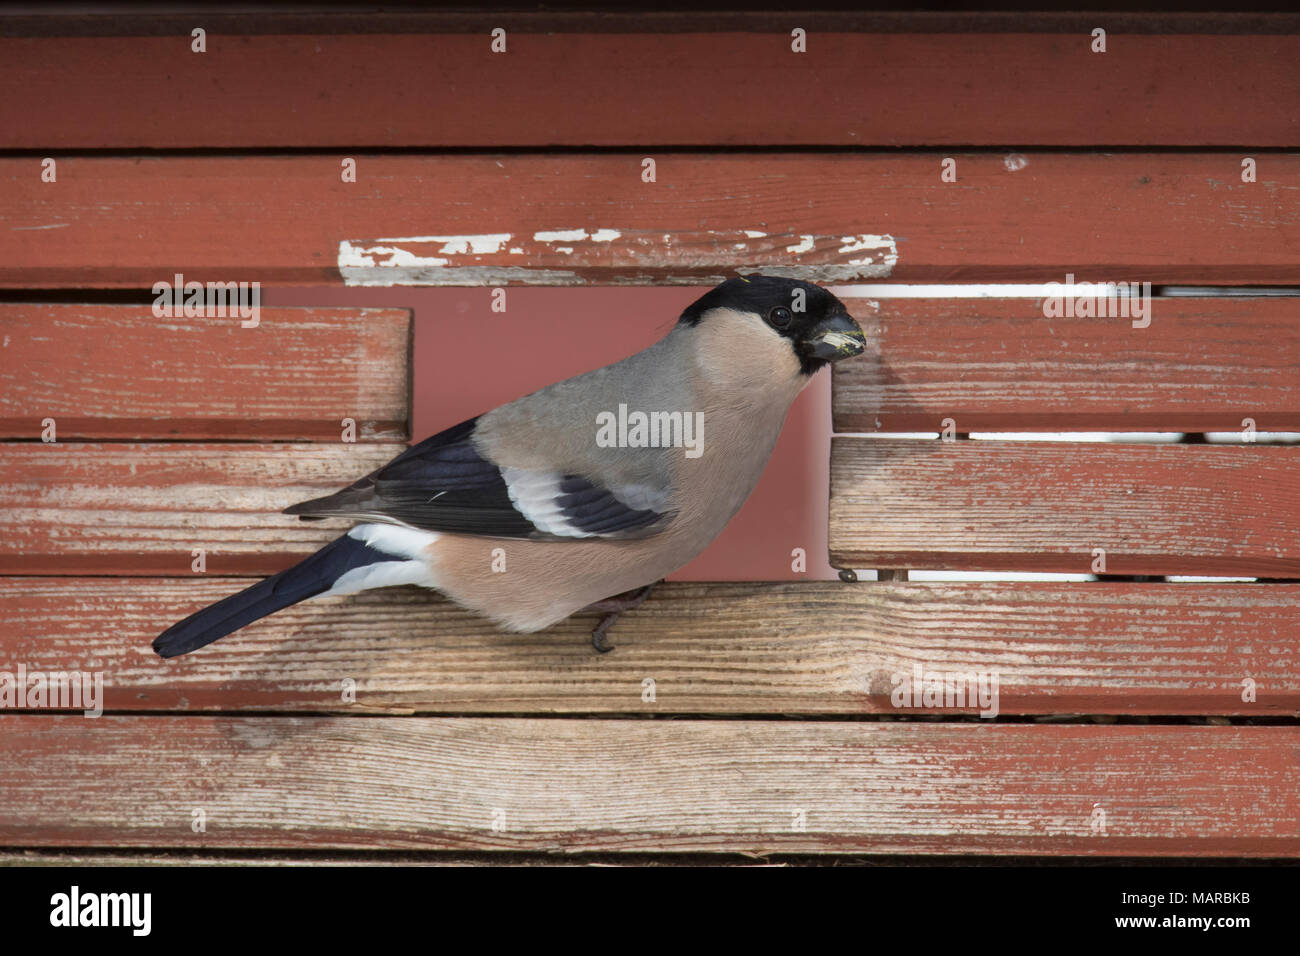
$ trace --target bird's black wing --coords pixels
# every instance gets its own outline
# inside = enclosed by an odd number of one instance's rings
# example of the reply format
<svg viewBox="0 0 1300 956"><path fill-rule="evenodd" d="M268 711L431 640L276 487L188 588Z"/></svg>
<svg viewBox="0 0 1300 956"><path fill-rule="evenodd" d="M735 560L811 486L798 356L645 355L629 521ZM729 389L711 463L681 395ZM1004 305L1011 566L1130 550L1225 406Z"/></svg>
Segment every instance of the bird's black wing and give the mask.
<svg viewBox="0 0 1300 956"><path fill-rule="evenodd" d="M572 539L644 537L656 533L672 515L658 504L661 494L648 501L644 489L607 488L585 476L499 467L481 455L472 439L478 419L472 419L413 445L391 462L338 493L289 506L284 513L312 519L333 516L401 524L423 530L494 537Z"/></svg>

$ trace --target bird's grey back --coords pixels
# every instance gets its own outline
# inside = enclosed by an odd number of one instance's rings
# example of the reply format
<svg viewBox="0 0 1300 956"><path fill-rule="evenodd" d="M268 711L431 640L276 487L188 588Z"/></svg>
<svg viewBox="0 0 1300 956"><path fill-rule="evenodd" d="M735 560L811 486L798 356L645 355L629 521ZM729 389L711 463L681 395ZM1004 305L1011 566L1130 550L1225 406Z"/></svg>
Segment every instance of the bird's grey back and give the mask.
<svg viewBox="0 0 1300 956"><path fill-rule="evenodd" d="M558 382L500 407L479 417L474 441L498 463L515 468L564 471L584 475L611 488L643 484L666 489L671 482L673 458L683 456L682 448L640 448L600 447L597 442L599 413L618 415L621 404L629 411L690 413L699 409L693 379L694 362L689 352L690 329L679 326L661 340L619 362Z"/></svg>

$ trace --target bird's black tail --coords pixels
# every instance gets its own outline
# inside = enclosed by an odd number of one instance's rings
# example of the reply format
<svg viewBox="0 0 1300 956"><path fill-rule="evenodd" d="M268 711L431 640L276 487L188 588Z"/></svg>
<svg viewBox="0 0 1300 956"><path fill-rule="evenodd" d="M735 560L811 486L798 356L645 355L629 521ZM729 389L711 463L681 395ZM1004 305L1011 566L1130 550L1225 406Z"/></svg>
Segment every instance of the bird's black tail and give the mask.
<svg viewBox="0 0 1300 956"><path fill-rule="evenodd" d="M201 610L169 628L154 640L152 647L164 659L185 654L209 644L265 616L326 591L347 571L392 558L345 534L300 563Z"/></svg>

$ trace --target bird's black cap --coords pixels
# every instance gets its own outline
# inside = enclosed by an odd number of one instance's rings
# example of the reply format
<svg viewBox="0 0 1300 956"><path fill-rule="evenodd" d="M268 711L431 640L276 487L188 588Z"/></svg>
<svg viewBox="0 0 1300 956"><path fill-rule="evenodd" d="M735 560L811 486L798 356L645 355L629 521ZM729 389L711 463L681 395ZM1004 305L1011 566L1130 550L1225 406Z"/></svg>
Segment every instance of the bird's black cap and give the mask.
<svg viewBox="0 0 1300 956"><path fill-rule="evenodd" d="M756 274L727 279L688 306L680 316L679 324L697 326L709 310L724 308L761 315L773 329L790 340L805 374L810 374L832 361L861 353L866 346L862 331L840 300L824 288L802 280Z"/></svg>
<svg viewBox="0 0 1300 956"><path fill-rule="evenodd" d="M728 308L765 315L773 308L780 306L790 308L797 289L804 291L804 314L817 322L837 312L847 313L847 309L834 295L817 285L801 280L756 274L727 279L684 309L679 321L691 325L697 324L704 313L713 308Z"/></svg>

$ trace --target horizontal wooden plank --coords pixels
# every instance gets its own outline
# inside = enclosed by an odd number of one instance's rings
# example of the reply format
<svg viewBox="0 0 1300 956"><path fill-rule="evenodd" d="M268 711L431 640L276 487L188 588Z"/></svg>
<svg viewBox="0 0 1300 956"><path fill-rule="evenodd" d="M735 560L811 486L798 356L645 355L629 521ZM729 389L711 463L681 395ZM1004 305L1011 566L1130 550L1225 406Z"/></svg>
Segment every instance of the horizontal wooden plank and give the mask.
<svg viewBox="0 0 1300 956"><path fill-rule="evenodd" d="M379 853L360 853L353 851L287 853L270 851L191 852L184 849L171 848L162 850L109 849L102 851L39 849L0 851L0 867L185 867L208 866L233 867L407 867L534 866L545 867L594 865L589 857L559 857L543 853L414 853L410 851L391 851ZM606 867L660 866L665 864L682 865L682 856L638 855L612 859L599 858L599 865ZM778 865L761 861L709 859L712 866L762 867Z"/></svg>
<svg viewBox="0 0 1300 956"><path fill-rule="evenodd" d="M1107 550L1106 572L1114 574L1206 573L1287 576L1300 571L1295 534L1296 479L1292 447L920 441L840 437L832 445L830 523L832 560L838 566L1090 571L1096 547ZM304 522L277 514L287 504L328 492L388 461L401 444L119 444L22 442L6 445L0 463L1 574L189 574L192 549L205 549L209 574L270 574L314 550L347 525L338 521Z"/></svg>
<svg viewBox="0 0 1300 956"><path fill-rule="evenodd" d="M983 441L932 441L839 437L832 444L830 522L831 563L838 567L932 568L1093 572L1096 549L1105 549L1105 573L1300 576L1300 469L1300 448L1251 445L1231 446Z"/></svg>
<svg viewBox="0 0 1300 956"><path fill-rule="evenodd" d="M332 492L387 462L406 446L392 443L291 443L238 445L165 443L118 444L25 442L6 444L0 457L0 535L0 573L37 574L84 573L190 575L193 549L204 549L208 574L266 574L286 567L338 535L349 524L336 520L307 522L277 513L292 503Z"/></svg>
<svg viewBox="0 0 1300 956"><path fill-rule="evenodd" d="M203 548L209 575L262 575L285 568L351 527L341 518L309 523L279 513L289 504L329 494L388 462L406 447L395 443L163 443L13 442L0 447L0 574L89 574L191 576L192 551ZM763 477L746 506L707 550L671 577L700 580L777 580L834 579L835 573L825 561L826 498L829 434L808 424L829 409L829 391L811 387L800 397ZM796 546L810 556L804 568L792 571L792 555ZM425 434L455 422L442 417ZM477 383L468 392L483 394Z"/></svg>
<svg viewBox="0 0 1300 956"><path fill-rule="evenodd" d="M407 435L411 313L397 309L261 308L256 327L242 328L241 318L158 318L145 306L0 304L0 331L6 361L0 368L0 438L40 438L45 418L53 418L60 439L184 439L341 440L345 417L353 420L357 440L404 439Z"/></svg>
<svg viewBox="0 0 1300 956"><path fill-rule="evenodd" d="M846 300L848 307L879 341L879 357L834 365L834 421L837 432L941 431L946 418L957 432L1026 430L1241 431L1249 418L1257 430L1300 431L1300 298L1177 298L1156 298L1135 328L1131 317L1046 317L1056 304L1042 299Z"/></svg>
<svg viewBox="0 0 1300 956"><path fill-rule="evenodd" d="M1 719L0 843L9 847L46 846L404 848L477 850L932 853L1248 856L1300 856L1300 727L1068 726L732 721L674 721L367 717L301 718L8 716Z"/></svg>
<svg viewBox="0 0 1300 956"><path fill-rule="evenodd" d="M204 15L210 33L233 36L256 35L448 34L487 33L506 14L513 29L523 33L607 34L728 32L784 32L790 18L786 0L714 0L703 9L689 9L686 3L613 2L609 0L567 0L543 10L529 10L515 0L490 0L471 9L288 9L249 10L232 13L214 10ZM867 9L848 0L833 0L804 13L802 21L812 33L1071 33L1091 31L1098 13L1027 10L968 10L960 11ZM60 8L34 13L0 11L0 36L15 37L164 37L187 31L194 15L154 8L145 13L125 9L104 13ZM1138 12L1106 10L1105 21L1114 31L1137 35L1180 34L1238 35L1300 33L1300 15L1282 12L1185 12L1166 2Z"/></svg>
<svg viewBox="0 0 1300 956"><path fill-rule="evenodd" d="M657 155L656 183L643 182L640 154L359 155L357 184L339 182L340 156L263 156L69 157L59 160L57 183L42 183L37 156L0 159L0 286L24 288L99 286L145 288L176 273L201 281L260 281L266 284L452 284L711 283L742 269L768 269L819 281L848 281L855 276L908 281L1006 280L1043 281L1123 281L1286 284L1300 282L1300 204L1288 200L1300 179L1300 154L1260 155L1257 183L1241 183L1241 155L1237 152L956 154L957 183L941 182L941 155L904 153L719 155L666 152Z"/></svg>
<svg viewBox="0 0 1300 956"><path fill-rule="evenodd" d="M1296 483L1293 447L918 441L840 437L831 448L830 549L835 566L965 568L1088 572L1096 549L1105 548L1107 574L1207 573L1289 576L1300 570L1295 537ZM192 549L205 549L209 574L261 574L273 572L316 549L347 525L338 521L302 522L277 513L288 504L325 493L385 463L403 446L384 444L118 444L22 442L6 445L0 463L1 574L189 574Z"/></svg>
<svg viewBox="0 0 1300 956"><path fill-rule="evenodd" d="M165 626L243 586L237 579L0 578L0 669L103 674L102 708L110 711L305 711L321 713L752 714L1101 714L1289 716L1300 708L1300 585L959 583L667 584L612 631L615 653L596 656L588 643L595 616L583 614L537 635L508 635L428 591L401 589L310 601L266 618L196 654L164 663L153 655L149 643ZM983 674L988 697L935 704L902 694L932 675ZM354 681L353 699L344 699L344 679Z"/></svg>
<svg viewBox="0 0 1300 956"><path fill-rule="evenodd" d="M508 146L760 145L764 146L1189 145L1300 146L1299 86L1292 66L1300 54L1292 20L1242 36L1129 32L1110 15L1036 32L1022 21L966 32L851 32L822 13L742 21L726 33L699 20L672 33L622 17L613 29L588 16L538 33L527 13L480 19L472 32L373 35L310 32L231 36L231 27L209 22L206 53L191 52L190 19L163 36L0 37L0 128L10 149L310 147L314 148ZM507 29L507 51L494 55L489 34L494 25ZM1105 53L1093 53L1091 31L1101 25L1111 31ZM807 30L806 54L792 52L791 28ZM700 109L702 89L726 109ZM809 108L808 90L817 90L817 108Z"/></svg>

